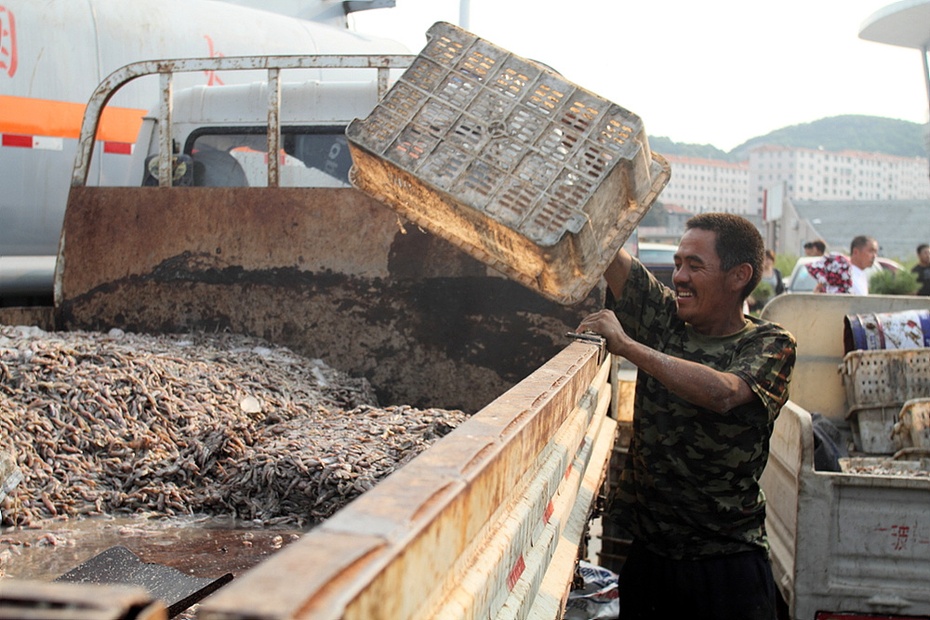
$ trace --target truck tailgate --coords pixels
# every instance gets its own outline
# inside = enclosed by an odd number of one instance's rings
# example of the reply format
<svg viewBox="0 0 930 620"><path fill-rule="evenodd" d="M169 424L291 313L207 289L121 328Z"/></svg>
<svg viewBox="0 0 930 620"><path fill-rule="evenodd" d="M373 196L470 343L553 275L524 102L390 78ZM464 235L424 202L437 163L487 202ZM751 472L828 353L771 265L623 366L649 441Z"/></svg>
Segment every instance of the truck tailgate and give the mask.
<svg viewBox="0 0 930 620"><path fill-rule="evenodd" d="M817 610L867 610L875 613L930 614L930 590L926 586L930 570L930 478L846 474L815 471L813 467L813 438L810 413L790 401L779 415L772 440L772 453L762 481L768 502L767 528L772 549L773 572L783 592L792 593L788 602L795 618L813 618Z"/></svg>

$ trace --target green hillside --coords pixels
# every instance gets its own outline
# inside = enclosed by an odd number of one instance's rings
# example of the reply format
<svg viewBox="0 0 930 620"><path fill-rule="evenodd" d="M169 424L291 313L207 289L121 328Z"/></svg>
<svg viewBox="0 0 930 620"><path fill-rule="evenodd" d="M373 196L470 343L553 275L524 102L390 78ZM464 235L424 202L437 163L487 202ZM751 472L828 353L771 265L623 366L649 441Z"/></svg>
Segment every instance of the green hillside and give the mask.
<svg viewBox="0 0 930 620"><path fill-rule="evenodd" d="M746 141L728 153L710 145L701 145L677 143L666 137L649 137L650 145L657 153L735 161L745 160L753 147L764 145L773 145L834 151L853 150L867 152L875 152L908 157L916 156L927 157L924 125L907 121L863 115L844 115L821 119L813 122L786 127Z"/></svg>
<svg viewBox="0 0 930 620"><path fill-rule="evenodd" d="M719 160L731 160L731 155L709 144L700 145L696 144L677 143L667 137L649 136L648 138L651 149L661 154L669 154L683 156L703 158Z"/></svg>

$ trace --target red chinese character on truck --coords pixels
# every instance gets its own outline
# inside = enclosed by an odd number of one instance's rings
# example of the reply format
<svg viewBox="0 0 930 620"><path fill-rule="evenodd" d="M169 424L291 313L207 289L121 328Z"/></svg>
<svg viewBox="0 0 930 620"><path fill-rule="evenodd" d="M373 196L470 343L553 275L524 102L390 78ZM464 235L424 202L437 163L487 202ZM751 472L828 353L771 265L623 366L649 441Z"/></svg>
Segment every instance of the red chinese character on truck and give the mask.
<svg viewBox="0 0 930 620"><path fill-rule="evenodd" d="M894 544L894 550L899 551L904 549L907 547L910 534L910 527L905 525L896 525L891 528Z"/></svg>

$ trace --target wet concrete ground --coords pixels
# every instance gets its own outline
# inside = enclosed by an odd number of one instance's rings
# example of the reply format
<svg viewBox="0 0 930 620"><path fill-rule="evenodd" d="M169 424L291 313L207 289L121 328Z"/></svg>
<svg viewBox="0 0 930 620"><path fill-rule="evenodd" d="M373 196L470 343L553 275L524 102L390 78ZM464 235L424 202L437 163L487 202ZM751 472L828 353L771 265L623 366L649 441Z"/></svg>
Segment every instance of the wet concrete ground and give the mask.
<svg viewBox="0 0 930 620"><path fill-rule="evenodd" d="M51 581L108 548L118 545L127 547L144 562L162 564L196 577L216 578L226 573L238 575L265 560L282 548L300 537L303 531L291 529L259 527L249 523L216 518L194 518L98 517L100 518L42 521L37 527L25 528L8 527L0 530L0 578L5 578Z"/></svg>

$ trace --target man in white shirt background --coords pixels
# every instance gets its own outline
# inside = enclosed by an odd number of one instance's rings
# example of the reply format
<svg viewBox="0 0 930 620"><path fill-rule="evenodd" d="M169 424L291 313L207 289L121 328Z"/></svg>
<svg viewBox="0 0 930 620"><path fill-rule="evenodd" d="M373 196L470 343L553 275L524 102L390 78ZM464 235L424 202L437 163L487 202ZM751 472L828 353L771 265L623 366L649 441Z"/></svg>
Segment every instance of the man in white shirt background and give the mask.
<svg viewBox="0 0 930 620"><path fill-rule="evenodd" d="M879 248L878 242L874 238L860 234L852 240L850 248L850 272L852 283L850 293L858 295L869 295L869 277L864 270L872 266L878 254Z"/></svg>

